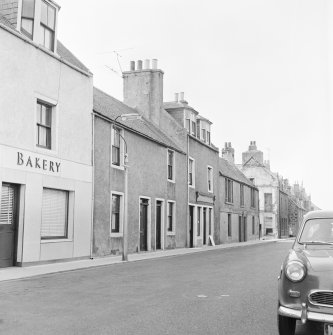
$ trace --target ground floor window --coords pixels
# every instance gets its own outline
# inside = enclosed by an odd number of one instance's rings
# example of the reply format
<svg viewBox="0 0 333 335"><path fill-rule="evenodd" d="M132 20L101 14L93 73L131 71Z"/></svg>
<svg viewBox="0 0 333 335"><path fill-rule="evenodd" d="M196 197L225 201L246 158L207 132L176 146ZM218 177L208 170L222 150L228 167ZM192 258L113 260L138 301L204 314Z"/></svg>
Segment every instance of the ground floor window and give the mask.
<svg viewBox="0 0 333 335"><path fill-rule="evenodd" d="M69 192L67 191L52 189L48 188L44 188L42 198L42 211L41 234L41 239L51 239L68 238L68 210Z"/></svg>
<svg viewBox="0 0 333 335"><path fill-rule="evenodd" d="M228 214L228 237L231 237L232 235L232 227L231 214Z"/></svg>
<svg viewBox="0 0 333 335"><path fill-rule="evenodd" d="M252 220L252 233L254 236L255 232L255 218L253 215Z"/></svg>
<svg viewBox="0 0 333 335"><path fill-rule="evenodd" d="M175 214L176 214L175 209L175 202L173 201L168 201L168 213L167 211L168 218L168 222L167 229L168 233L175 233L175 223L176 219Z"/></svg>

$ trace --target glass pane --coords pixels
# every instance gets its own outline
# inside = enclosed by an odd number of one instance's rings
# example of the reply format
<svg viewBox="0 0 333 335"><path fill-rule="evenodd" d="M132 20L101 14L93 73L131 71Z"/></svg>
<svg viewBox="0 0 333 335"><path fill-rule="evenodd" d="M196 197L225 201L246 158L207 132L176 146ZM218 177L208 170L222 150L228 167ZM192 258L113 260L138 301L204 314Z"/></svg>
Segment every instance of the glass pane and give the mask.
<svg viewBox="0 0 333 335"><path fill-rule="evenodd" d="M41 121L40 123L44 125L46 124L46 107L43 105L41 105L41 118L40 122Z"/></svg>
<svg viewBox="0 0 333 335"><path fill-rule="evenodd" d="M34 0L23 0L22 9L22 15L23 17L34 18Z"/></svg>
<svg viewBox="0 0 333 335"><path fill-rule="evenodd" d="M46 141L47 134L46 130L47 129L41 126L38 126L38 145L46 147L47 142Z"/></svg>
<svg viewBox="0 0 333 335"><path fill-rule="evenodd" d="M55 9L53 7L49 6L48 7L48 24L47 24L49 28L52 28L50 29L55 30Z"/></svg>
<svg viewBox="0 0 333 335"><path fill-rule="evenodd" d="M46 25L48 24L48 6L43 0L41 3L41 22Z"/></svg>
<svg viewBox="0 0 333 335"><path fill-rule="evenodd" d="M49 126L50 128L51 124L51 107L45 107L45 125Z"/></svg>
<svg viewBox="0 0 333 335"><path fill-rule="evenodd" d="M114 146L119 148L120 146L120 137L119 132L118 130L114 130L114 142L113 144Z"/></svg>
<svg viewBox="0 0 333 335"><path fill-rule="evenodd" d="M112 212L114 212L115 214L115 212L119 213L119 209L120 205L119 207L120 202L119 200L120 196L116 195L113 195L112 198Z"/></svg>
<svg viewBox="0 0 333 335"><path fill-rule="evenodd" d="M37 102L36 109L36 117L37 123L40 123L41 121L41 105L38 103Z"/></svg>
<svg viewBox="0 0 333 335"><path fill-rule="evenodd" d="M33 32L33 21L32 19L28 19L22 18L21 23L21 29L24 33L24 31L29 34L28 35L26 34L28 37L32 38Z"/></svg>

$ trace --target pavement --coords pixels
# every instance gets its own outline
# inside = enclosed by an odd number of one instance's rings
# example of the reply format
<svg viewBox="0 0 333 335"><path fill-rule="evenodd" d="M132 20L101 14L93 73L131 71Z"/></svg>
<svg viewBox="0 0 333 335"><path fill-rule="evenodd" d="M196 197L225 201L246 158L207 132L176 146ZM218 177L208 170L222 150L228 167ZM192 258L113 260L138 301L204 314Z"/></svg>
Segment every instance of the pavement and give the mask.
<svg viewBox="0 0 333 335"><path fill-rule="evenodd" d="M33 265L25 267L14 267L0 268L0 282L4 281L17 280L38 276L63 272L103 266L107 266L115 264L123 264L122 257L121 255L114 256L98 257L91 259L77 260L44 264L38 265ZM132 262L167 257L172 257L182 255L191 254L199 252L204 252L222 249L227 249L275 242L279 239L267 238L266 239L254 240L236 243L223 244L212 246L206 246L194 248L180 248L157 251L142 252L128 255L128 262Z"/></svg>

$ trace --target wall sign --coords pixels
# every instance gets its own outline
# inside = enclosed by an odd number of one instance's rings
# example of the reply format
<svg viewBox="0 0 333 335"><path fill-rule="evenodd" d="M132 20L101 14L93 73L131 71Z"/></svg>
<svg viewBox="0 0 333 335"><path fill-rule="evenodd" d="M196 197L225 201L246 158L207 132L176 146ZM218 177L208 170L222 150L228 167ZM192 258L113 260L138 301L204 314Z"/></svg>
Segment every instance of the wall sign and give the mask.
<svg viewBox="0 0 333 335"><path fill-rule="evenodd" d="M61 162L43 158L41 158L36 156L28 155L18 151L17 154L17 165L19 166L23 166L29 168L51 172L58 173L60 172Z"/></svg>
<svg viewBox="0 0 333 335"><path fill-rule="evenodd" d="M204 194L199 192L196 192L196 194L197 202L201 202L211 204L213 205L215 200L215 196L213 195Z"/></svg>

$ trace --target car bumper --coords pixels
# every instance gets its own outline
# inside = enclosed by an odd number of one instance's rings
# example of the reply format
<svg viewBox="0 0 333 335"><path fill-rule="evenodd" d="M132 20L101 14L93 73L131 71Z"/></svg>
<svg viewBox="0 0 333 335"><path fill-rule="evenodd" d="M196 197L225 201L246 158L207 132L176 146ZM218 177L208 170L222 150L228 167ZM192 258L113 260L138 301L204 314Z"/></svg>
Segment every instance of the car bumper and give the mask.
<svg viewBox="0 0 333 335"><path fill-rule="evenodd" d="M282 306L279 306L279 307L278 311L279 315L293 318L300 319L304 324L307 320L314 321L332 323L333 323L333 314L326 314L318 312L309 311L306 305L302 303L302 309L298 310Z"/></svg>

